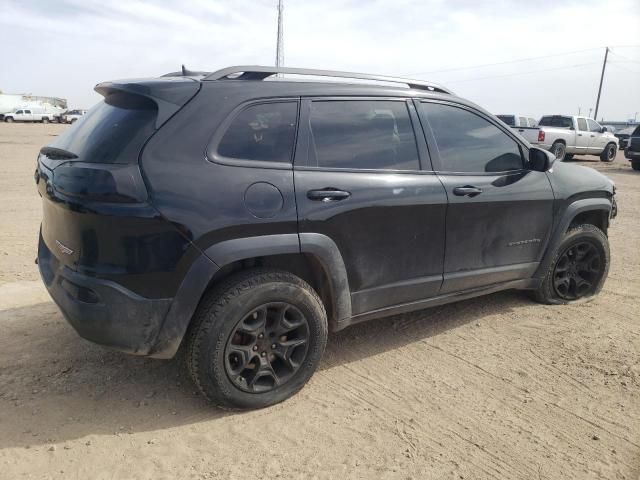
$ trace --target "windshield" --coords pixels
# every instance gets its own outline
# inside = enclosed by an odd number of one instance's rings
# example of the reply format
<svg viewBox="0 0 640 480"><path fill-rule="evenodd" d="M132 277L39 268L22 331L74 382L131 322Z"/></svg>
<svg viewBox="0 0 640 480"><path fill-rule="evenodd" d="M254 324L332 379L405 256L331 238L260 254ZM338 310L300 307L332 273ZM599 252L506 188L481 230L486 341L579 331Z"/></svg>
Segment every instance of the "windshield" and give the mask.
<svg viewBox="0 0 640 480"><path fill-rule="evenodd" d="M497 117L505 123L510 126L515 126L515 116L511 115L497 115Z"/></svg>
<svg viewBox="0 0 640 480"><path fill-rule="evenodd" d="M155 122L157 111L155 103L143 97L122 93L116 93L110 95L94 107L77 122L53 142L50 146L59 149L69 152L77 156L79 160L86 162L109 163L131 163L136 162L141 148L144 143L155 130Z"/></svg>
<svg viewBox="0 0 640 480"><path fill-rule="evenodd" d="M548 126L562 128L570 128L573 126L571 117L557 116L543 116L539 123L539 126Z"/></svg>

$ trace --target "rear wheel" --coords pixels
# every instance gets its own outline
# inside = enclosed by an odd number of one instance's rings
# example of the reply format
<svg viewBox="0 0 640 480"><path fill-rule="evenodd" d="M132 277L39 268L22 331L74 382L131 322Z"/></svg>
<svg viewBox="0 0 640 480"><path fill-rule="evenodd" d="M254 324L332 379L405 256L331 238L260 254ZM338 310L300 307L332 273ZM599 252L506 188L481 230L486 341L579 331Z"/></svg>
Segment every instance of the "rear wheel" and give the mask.
<svg viewBox="0 0 640 480"><path fill-rule="evenodd" d="M237 409L262 408L282 401L293 395L305 385L318 366L327 341L327 319L323 304L313 289L304 281L290 273L273 270L251 270L234 275L210 292L202 301L195 315L189 332L186 356L187 366L194 381L205 397L218 406Z"/></svg>
<svg viewBox="0 0 640 480"><path fill-rule="evenodd" d="M605 148L601 153L600 156L600 160L604 162L613 162L615 159L617 152L617 148L615 144L608 144Z"/></svg>
<svg viewBox="0 0 640 480"><path fill-rule="evenodd" d="M610 261L609 244L606 235L594 225L584 224L570 229L565 235L557 249L553 259L540 287L535 293L535 297L539 302L549 304L566 304L590 299L601 290L608 273Z"/></svg>
<svg viewBox="0 0 640 480"><path fill-rule="evenodd" d="M564 161L566 154L566 145L561 142L557 142L552 145L552 147L551 152L555 155L557 160L560 161Z"/></svg>
<svg viewBox="0 0 640 480"><path fill-rule="evenodd" d="M631 162L631 163L633 170L640 171L640 160L635 160Z"/></svg>

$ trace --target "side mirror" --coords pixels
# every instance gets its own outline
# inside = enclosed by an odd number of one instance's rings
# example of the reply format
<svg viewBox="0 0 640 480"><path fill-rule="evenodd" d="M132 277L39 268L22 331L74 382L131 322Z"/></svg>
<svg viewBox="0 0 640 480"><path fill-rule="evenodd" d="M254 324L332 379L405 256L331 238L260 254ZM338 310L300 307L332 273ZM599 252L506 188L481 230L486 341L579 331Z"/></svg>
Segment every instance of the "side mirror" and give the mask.
<svg viewBox="0 0 640 480"><path fill-rule="evenodd" d="M536 147L531 147L529 150L529 169L534 171L545 172L551 169L553 164L556 159L555 155L547 150Z"/></svg>
<svg viewBox="0 0 640 480"><path fill-rule="evenodd" d="M608 131L607 127L601 127L601 133L604 133Z"/></svg>

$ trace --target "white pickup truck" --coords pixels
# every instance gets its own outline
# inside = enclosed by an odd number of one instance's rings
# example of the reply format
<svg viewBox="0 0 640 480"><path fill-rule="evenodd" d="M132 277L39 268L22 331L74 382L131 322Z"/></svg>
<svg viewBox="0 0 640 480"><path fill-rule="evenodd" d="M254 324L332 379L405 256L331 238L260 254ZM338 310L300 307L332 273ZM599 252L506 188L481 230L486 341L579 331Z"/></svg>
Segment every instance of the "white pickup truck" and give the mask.
<svg viewBox="0 0 640 480"><path fill-rule="evenodd" d="M496 115L499 119L516 131L530 143L533 144L537 144L538 142L539 129L537 127L537 121L533 118L518 114L500 114Z"/></svg>
<svg viewBox="0 0 640 480"><path fill-rule="evenodd" d="M5 113L3 117L5 122L9 123L14 122L35 122L48 123L58 120L57 115L51 112L44 112L34 108L23 108L9 113Z"/></svg>
<svg viewBox="0 0 640 480"><path fill-rule="evenodd" d="M552 115L546 115L541 118L538 124L539 128L537 146L548 150L555 154L559 161L572 158L576 154L598 155L603 162L611 162L615 159L618 148L618 139L610 132L592 119L580 116Z"/></svg>

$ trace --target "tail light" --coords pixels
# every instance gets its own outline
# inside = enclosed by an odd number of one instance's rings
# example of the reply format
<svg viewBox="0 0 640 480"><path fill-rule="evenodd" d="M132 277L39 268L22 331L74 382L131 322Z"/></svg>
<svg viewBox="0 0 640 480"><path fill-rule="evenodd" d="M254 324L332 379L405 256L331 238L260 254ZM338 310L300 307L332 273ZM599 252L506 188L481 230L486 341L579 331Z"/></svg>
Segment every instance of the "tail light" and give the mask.
<svg viewBox="0 0 640 480"><path fill-rule="evenodd" d="M545 132L543 130L539 130L538 135L538 142L543 142L545 139Z"/></svg>

